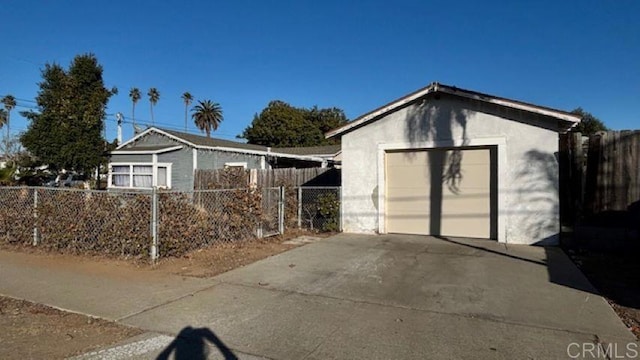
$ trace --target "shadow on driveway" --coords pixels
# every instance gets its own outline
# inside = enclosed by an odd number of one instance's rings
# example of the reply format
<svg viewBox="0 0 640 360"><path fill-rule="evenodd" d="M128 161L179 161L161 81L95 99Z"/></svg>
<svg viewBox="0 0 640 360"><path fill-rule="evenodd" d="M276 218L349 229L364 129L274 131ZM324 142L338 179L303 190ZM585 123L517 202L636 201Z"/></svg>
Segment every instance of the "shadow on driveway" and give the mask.
<svg viewBox="0 0 640 360"><path fill-rule="evenodd" d="M435 238L448 243L477 250L488 253L534 264L546 267L548 274L548 278L549 282L597 295L601 295L573 263L560 247L555 247L545 246L545 260L530 259L509 252L506 244L504 252L491 249L481 246L474 245L457 241L448 237L440 236L432 236Z"/></svg>
<svg viewBox="0 0 640 360"><path fill-rule="evenodd" d="M173 352L175 360L207 359L209 355L209 348L208 343L212 343L226 360L237 360L236 355L208 328L194 328L187 326L181 330L174 340L158 355L157 360L170 360L170 356Z"/></svg>

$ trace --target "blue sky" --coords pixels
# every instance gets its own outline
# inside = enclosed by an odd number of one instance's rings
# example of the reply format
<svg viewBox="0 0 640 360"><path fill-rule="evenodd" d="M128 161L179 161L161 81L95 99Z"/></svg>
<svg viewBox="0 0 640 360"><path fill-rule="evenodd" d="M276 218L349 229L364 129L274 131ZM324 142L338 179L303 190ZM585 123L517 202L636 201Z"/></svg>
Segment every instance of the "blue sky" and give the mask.
<svg viewBox="0 0 640 360"><path fill-rule="evenodd" d="M225 121L213 136L234 139L271 100L280 99L296 106L341 107L351 119L434 81L568 111L581 106L615 129L640 128L640 21L640 2L632 0L608 1L359 1L144 1L3 1L2 7L3 51L0 55L0 96L12 94L19 99L17 111L33 106L43 65L55 62L66 67L76 54L94 52L104 68L106 86L117 86L121 92L109 102L108 114L119 112L131 117L130 87L138 87L145 93L152 86L162 93L154 112L158 126L184 129L184 106L179 95L188 90L198 99L209 99L221 103ZM136 121L150 122L149 104L145 95L136 108ZM12 134L26 130L28 123L13 111ZM115 115L107 116L107 138L115 139ZM131 125L124 125L124 139L131 137ZM195 129L189 118L189 131Z"/></svg>

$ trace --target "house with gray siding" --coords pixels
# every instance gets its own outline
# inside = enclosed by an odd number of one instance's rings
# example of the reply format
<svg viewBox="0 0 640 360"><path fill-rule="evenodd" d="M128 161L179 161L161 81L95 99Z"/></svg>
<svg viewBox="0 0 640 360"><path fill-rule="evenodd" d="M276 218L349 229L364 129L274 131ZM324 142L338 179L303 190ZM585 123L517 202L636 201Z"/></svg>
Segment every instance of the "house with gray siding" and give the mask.
<svg viewBox="0 0 640 360"><path fill-rule="evenodd" d="M194 175L196 169L218 169L234 167L249 169L264 169L288 167L300 168L333 166L339 161L335 159L340 153L340 145L303 148L273 148L221 139L207 137L155 127L151 127L119 146L110 153L108 184L108 189L150 189L154 187L186 191L193 189Z"/></svg>

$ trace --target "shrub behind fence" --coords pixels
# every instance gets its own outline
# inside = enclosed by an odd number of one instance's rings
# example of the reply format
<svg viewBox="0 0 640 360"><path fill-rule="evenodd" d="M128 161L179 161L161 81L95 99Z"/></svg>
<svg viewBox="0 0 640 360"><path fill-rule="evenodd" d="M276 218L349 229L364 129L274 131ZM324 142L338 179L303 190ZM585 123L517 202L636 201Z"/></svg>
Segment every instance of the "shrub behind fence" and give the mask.
<svg viewBox="0 0 640 360"><path fill-rule="evenodd" d="M12 246L37 246L48 251L73 254L92 254L118 258L131 258L180 256L190 251L217 243L240 241L283 233L286 227L291 228L298 227L323 231L337 231L339 227L339 188L278 188L215 190L206 190L186 192L149 192L97 191L73 189L14 187L0 187L0 244Z"/></svg>
<svg viewBox="0 0 640 360"><path fill-rule="evenodd" d="M332 187L299 187L297 190L297 215L298 227L317 231L330 232L337 232L341 230L340 213L340 188Z"/></svg>
<svg viewBox="0 0 640 360"><path fill-rule="evenodd" d="M33 231L35 222L34 211L34 191L27 188L0 188L0 242L13 245L30 245L33 241Z"/></svg>

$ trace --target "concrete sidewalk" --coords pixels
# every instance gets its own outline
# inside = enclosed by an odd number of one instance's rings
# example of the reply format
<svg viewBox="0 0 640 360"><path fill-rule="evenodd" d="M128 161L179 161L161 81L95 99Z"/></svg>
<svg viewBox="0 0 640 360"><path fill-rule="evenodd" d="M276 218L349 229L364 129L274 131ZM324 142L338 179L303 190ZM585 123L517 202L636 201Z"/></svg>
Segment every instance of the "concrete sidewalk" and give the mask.
<svg viewBox="0 0 640 360"><path fill-rule="evenodd" d="M0 294L39 303L69 311L80 313L115 321L120 320L149 309L168 303L210 287L216 284L215 280L166 275L149 270L115 269L107 269L103 266L86 263L73 263L63 266L42 261L42 257L35 255L7 252L0 252Z"/></svg>
<svg viewBox="0 0 640 360"><path fill-rule="evenodd" d="M106 318L148 330L146 336L84 358L112 356L118 357L153 358L171 353L176 359L200 351L210 358L241 358L308 359L345 358L349 359L434 358L504 359L521 358L551 359L566 358L580 350L582 345L597 342L621 344L620 349L635 340L603 298L599 296L578 270L560 250L525 246L507 246L488 241L409 236L360 236L343 234L320 242L304 246L209 279L173 277L156 278L141 282L70 271L60 272L39 269L22 261L0 258L0 293Z"/></svg>

